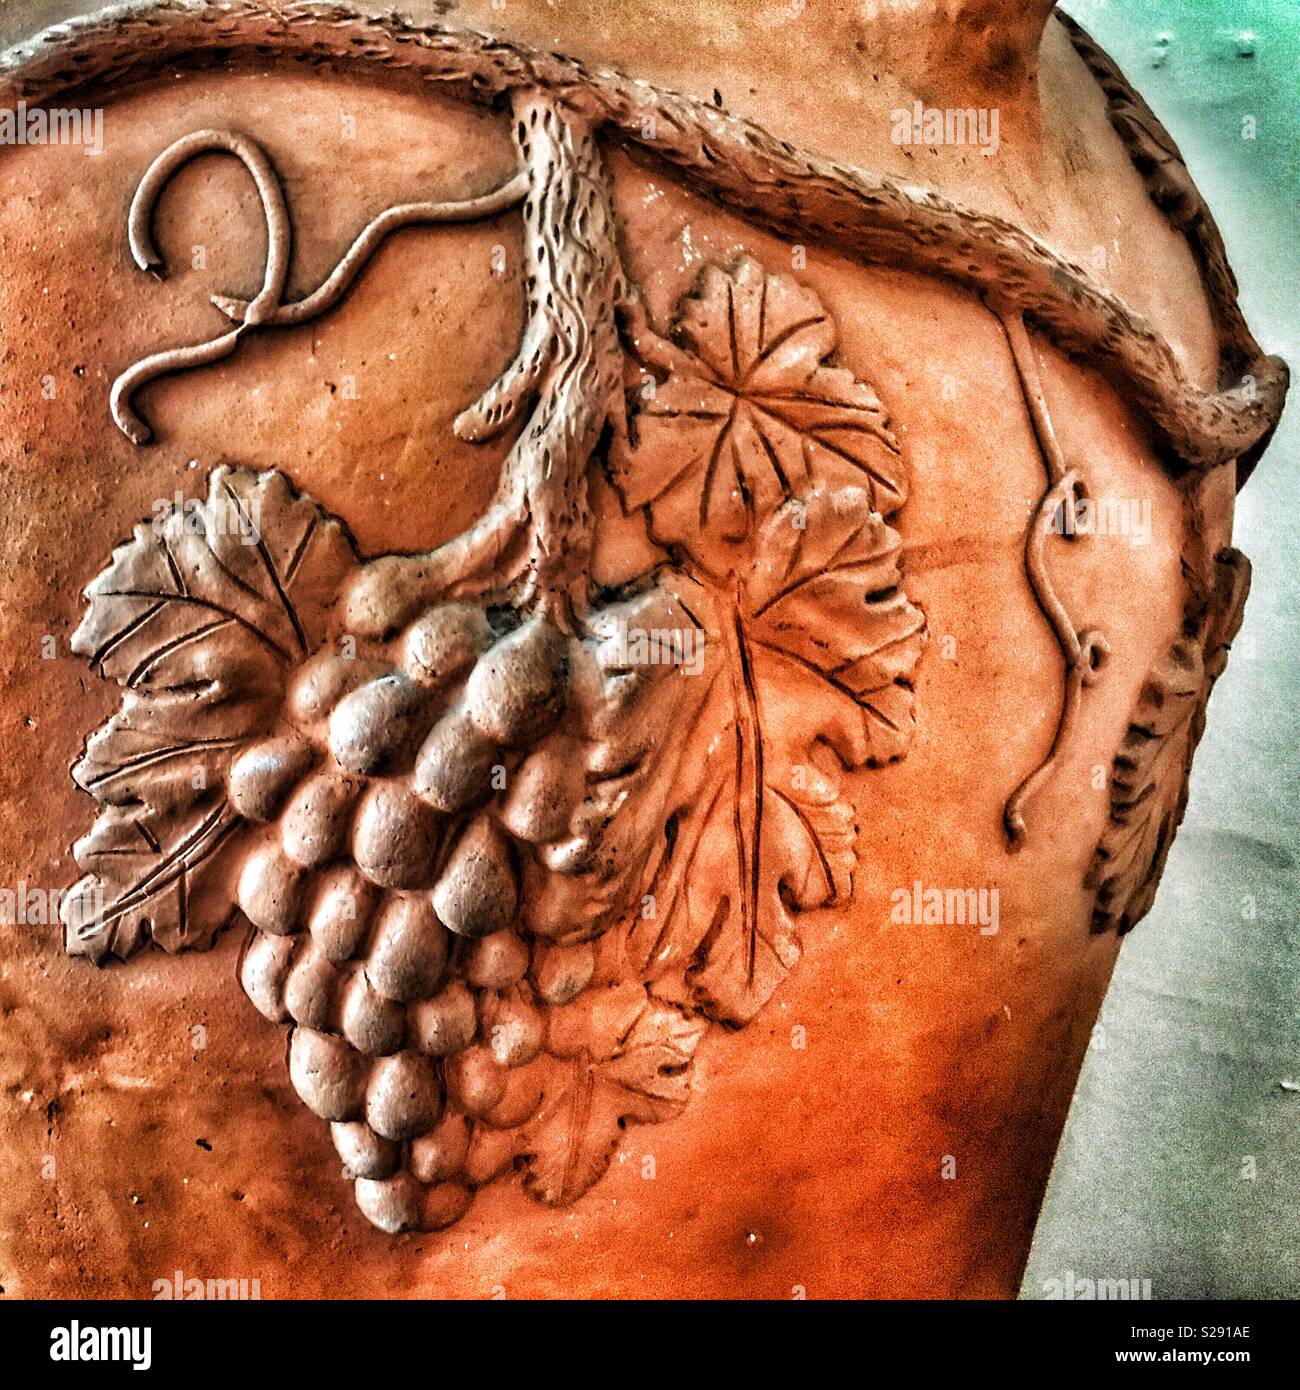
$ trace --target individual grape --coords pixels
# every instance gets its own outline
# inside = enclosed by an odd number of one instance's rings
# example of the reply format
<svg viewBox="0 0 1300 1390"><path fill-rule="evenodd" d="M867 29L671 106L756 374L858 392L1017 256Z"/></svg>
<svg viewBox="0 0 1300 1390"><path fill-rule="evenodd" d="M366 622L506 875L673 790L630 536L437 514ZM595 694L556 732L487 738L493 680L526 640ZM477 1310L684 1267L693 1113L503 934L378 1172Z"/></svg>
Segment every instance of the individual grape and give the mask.
<svg viewBox="0 0 1300 1390"><path fill-rule="evenodd" d="M353 831L353 858L367 878L383 888L417 888L431 877L441 824L439 816L402 784L382 780L369 787L362 802Z"/></svg>
<svg viewBox="0 0 1300 1390"><path fill-rule="evenodd" d="M404 1169L391 1176L377 1180L364 1177L357 1178L354 1188L358 1208L370 1223L389 1235L419 1230L424 1191L420 1184Z"/></svg>
<svg viewBox="0 0 1300 1390"><path fill-rule="evenodd" d="M519 935L511 931L500 931L467 943L461 958L461 965L467 982L481 989L505 990L523 978L529 966L529 948Z"/></svg>
<svg viewBox="0 0 1300 1390"><path fill-rule="evenodd" d="M498 758L498 748L479 731L464 710L455 709L446 713L435 723L418 752L412 781L416 793L436 809L448 813L461 811L480 798L490 789L492 770Z"/></svg>
<svg viewBox="0 0 1300 1390"><path fill-rule="evenodd" d="M587 787L583 745L576 739L556 736L550 739L528 757L514 773L500 811L501 820L510 833L527 843L544 844L568 835L573 811L586 795Z"/></svg>
<svg viewBox="0 0 1300 1390"><path fill-rule="evenodd" d="M421 1183L430 1184L446 1181L461 1172L468 1151L471 1125L463 1114L449 1111L430 1132L415 1139L410 1146L410 1164L412 1172Z"/></svg>
<svg viewBox="0 0 1300 1390"><path fill-rule="evenodd" d="M545 1019L531 1000L527 986L518 986L505 994L494 996L485 1011L482 1028L488 1050L498 1065L507 1068L519 1067L531 1061L541 1049L545 1033Z"/></svg>
<svg viewBox="0 0 1300 1390"><path fill-rule="evenodd" d="M542 1101L546 1074L546 1057L540 1057L528 1064L511 1069L506 1074L504 1090L500 1100L480 1117L483 1123L497 1129L512 1129L527 1122L537 1111Z"/></svg>
<svg viewBox="0 0 1300 1390"><path fill-rule="evenodd" d="M322 652L307 661L295 675L286 697L287 710L291 718L300 725L311 725L328 716L340 699L359 686L389 671L391 667L377 661L356 658L352 659L328 652Z"/></svg>
<svg viewBox="0 0 1300 1390"><path fill-rule="evenodd" d="M333 710L329 722L329 746L334 759L341 767L353 773L371 775L401 757L422 730L428 715L428 694L402 672L390 672L356 689L344 697Z"/></svg>
<svg viewBox="0 0 1300 1390"><path fill-rule="evenodd" d="M407 1172L402 1171L389 1178L376 1180L361 1178L354 1183L358 1207L370 1222L390 1235L411 1231L436 1231L453 1224L465 1214L473 1200L473 1193L460 1183L443 1183L426 1188Z"/></svg>
<svg viewBox="0 0 1300 1390"><path fill-rule="evenodd" d="M390 999L407 1002L424 998L433 993L445 971L449 950L449 934L437 917L427 895L388 896L377 917L365 973L375 990Z"/></svg>
<svg viewBox="0 0 1300 1390"><path fill-rule="evenodd" d="M319 867L338 856L347 835L350 809L358 790L358 783L353 779L321 771L297 788L283 813L280 821L282 846L291 858L304 866Z"/></svg>
<svg viewBox="0 0 1300 1390"><path fill-rule="evenodd" d="M488 935L507 927L514 918L517 904L517 884L507 845L499 830L484 816L479 816L463 833L453 849L433 891L433 905L439 917L449 929L463 936L476 937Z"/></svg>
<svg viewBox="0 0 1300 1390"><path fill-rule="evenodd" d="M454 1224L467 1212L473 1200L473 1192L464 1183L446 1182L433 1185L425 1190L422 1204L420 1229L426 1231L438 1231Z"/></svg>
<svg viewBox="0 0 1300 1390"><path fill-rule="evenodd" d="M244 749L232 762L227 775L227 783L231 804L242 817L257 822L268 822L276 816L289 792L311 766L313 753L310 743L295 735L260 740Z"/></svg>
<svg viewBox="0 0 1300 1390"><path fill-rule="evenodd" d="M429 609L408 628L402 639L402 665L411 678L425 684L439 685L468 670L491 643L494 633L482 608L464 604L448 604Z"/></svg>
<svg viewBox="0 0 1300 1390"><path fill-rule="evenodd" d="M384 1137L397 1141L412 1139L432 1129L441 1115L443 1100L442 1086L432 1064L419 1052L407 1051L382 1058L374 1065L366 1092L366 1118L372 1129Z"/></svg>
<svg viewBox="0 0 1300 1390"><path fill-rule="evenodd" d="M313 941L330 961L339 962L353 958L368 933L370 917L377 894L373 885L361 875L355 867L346 864L333 867L323 876L309 919L309 927Z"/></svg>
<svg viewBox="0 0 1300 1390"><path fill-rule="evenodd" d="M294 1029L290 1044L289 1063L290 1079L302 1102L320 1118L333 1121L349 1120L359 1117L365 1100L366 1079L364 1059L340 1038L301 1026Z"/></svg>
<svg viewBox="0 0 1300 1390"><path fill-rule="evenodd" d="M540 613L494 645L479 661L468 679L465 697L468 711L477 728L490 740L503 746L524 746L539 739L554 725L563 708L566 679L567 641Z"/></svg>
<svg viewBox="0 0 1300 1390"><path fill-rule="evenodd" d="M253 924L265 931L277 934L288 934L293 932L297 923L303 888L303 870L289 859L275 841L266 841L250 853L243 866L238 883L237 897L240 908Z"/></svg>
<svg viewBox="0 0 1300 1390"><path fill-rule="evenodd" d="M520 878L520 901L523 906L522 921L534 940L571 942L581 927L574 924L585 924L592 916L591 883L554 874L542 865L540 851L519 854Z"/></svg>
<svg viewBox="0 0 1300 1390"><path fill-rule="evenodd" d="M415 1003L408 1012L412 1042L424 1052L434 1056L447 1056L461 1051L473 1041L477 1030L477 1019L474 997L461 981L453 981L434 997Z"/></svg>
<svg viewBox="0 0 1300 1390"><path fill-rule="evenodd" d="M246 995L262 1015L274 1023L287 1022L289 1017L284 998L284 985L289 972L295 947L294 938L254 931L240 963L240 979Z"/></svg>
<svg viewBox="0 0 1300 1390"><path fill-rule="evenodd" d="M534 965L534 980L538 993L543 1000L552 1005L565 1005L577 998L592 980L595 967L595 951L590 942L571 946L547 944L542 948Z"/></svg>
<svg viewBox="0 0 1300 1390"><path fill-rule="evenodd" d="M332 1139L344 1166L343 1175L346 1179L381 1179L389 1176L397 1169L400 1159L400 1146L377 1134L362 1121L333 1122L330 1127Z"/></svg>
<svg viewBox="0 0 1300 1390"><path fill-rule="evenodd" d="M370 1056L383 1056L397 1052L402 1047L405 1031L405 1017L403 1009L394 1000L386 999L373 988L364 971L356 970L343 988L340 1020L344 1036L360 1052Z"/></svg>
<svg viewBox="0 0 1300 1390"><path fill-rule="evenodd" d="M493 1058L489 1050L481 1045L475 1045L450 1057L445 1064L448 1091L454 1102L467 1114L474 1117L481 1117L498 1105L505 1095L507 1076L506 1070Z"/></svg>
<svg viewBox="0 0 1300 1390"><path fill-rule="evenodd" d="M321 1031L327 1031L332 1027L335 1016L337 988L339 984L338 972L325 956L309 942L295 962L287 977L284 994L286 1008L296 1023Z"/></svg>
<svg viewBox="0 0 1300 1390"><path fill-rule="evenodd" d="M473 1126L465 1166L465 1175L468 1181L475 1186L484 1185L510 1168L518 1151L518 1136L511 1131L494 1129L480 1123Z"/></svg>

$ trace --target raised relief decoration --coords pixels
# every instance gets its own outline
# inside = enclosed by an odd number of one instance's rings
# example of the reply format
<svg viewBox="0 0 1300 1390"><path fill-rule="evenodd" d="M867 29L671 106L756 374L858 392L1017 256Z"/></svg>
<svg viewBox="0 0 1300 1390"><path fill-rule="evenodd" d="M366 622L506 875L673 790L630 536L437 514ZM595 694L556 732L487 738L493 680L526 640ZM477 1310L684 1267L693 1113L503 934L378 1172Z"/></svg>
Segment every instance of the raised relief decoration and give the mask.
<svg viewBox="0 0 1300 1390"><path fill-rule="evenodd" d="M880 400L835 359L836 329L813 293L751 259L706 269L664 336L655 330L616 260L606 182L594 142L536 94L515 102L523 175L472 205L413 204L377 218L315 295L283 305L289 217L267 158L247 136L205 130L172 145L144 175L128 232L139 265L158 269L148 218L166 179L195 154L220 149L241 158L261 190L270 235L265 287L253 302L217 301L244 328L305 321L334 304L390 229L410 222L492 216L534 187L567 195L527 199L530 313L518 359L456 426L466 438L487 439L531 406L491 509L470 531L427 556L359 558L344 526L277 473L222 466L208 480L208 495L135 532L93 584L73 648L124 689L122 710L91 738L73 776L104 808L74 854L85 875L66 904L70 948L101 962L154 941L170 950L205 946L232 921L249 932L239 971L245 992L266 1018L292 1026L288 1069L303 1103L327 1122L364 1214L385 1231L442 1228L464 1213L476 1187L517 1168L539 1201L570 1203L603 1174L625 1123L661 1123L688 1103L694 1054L710 1023L747 1024L800 958L799 913L840 903L850 893L857 835L841 774L904 756L913 726L912 678L925 640L924 617L902 592L901 539L886 521L906 499L906 469ZM589 576L595 526L585 495L589 467L605 468L629 512L641 509L664 563L611 593ZM235 331L204 345L164 351L125 372L111 393L114 419L139 444L152 435L133 398L155 376L217 361L238 346Z"/></svg>
<svg viewBox="0 0 1300 1390"><path fill-rule="evenodd" d="M317 319L340 301L393 230L519 214L524 232L525 325L516 358L454 424L461 439L486 442L515 427L493 501L463 534L427 554L360 557L344 525L280 474L232 464L209 474L206 494L137 529L90 586L74 649L123 692L121 710L89 739L72 775L101 809L73 854L84 876L64 904L68 949L101 963L145 948L205 948L227 926L246 934L239 979L256 1009L291 1030L288 1071L302 1102L327 1123L362 1212L385 1232L438 1229L457 1221L482 1185L515 1171L538 1201L567 1205L601 1179L626 1125L664 1123L689 1104L696 1056L710 1026L743 1027L758 1015L812 942L802 914L846 902L861 849L847 779L907 754L926 618L906 594L898 522L909 492L905 458L876 392L837 359L837 328L812 290L748 255L706 267L667 322L655 323L621 258L603 142L630 148L757 227L826 243L861 264L939 276L980 296L1001 325L1045 468L1044 490L1023 542L1026 581L1060 648L1065 676L1054 741L1004 803L1007 845L1025 841L1026 813L1068 739L1109 647L1064 611L1045 561L1046 539L1084 493L1086 481L1055 435L1030 330L1101 370L1143 414L1191 512L1204 473L1236 458L1248 470L1278 418L1288 375L1245 330L1216 233L1166 135L1081 30L1066 31L1102 83L1113 123L1202 263L1225 360L1221 387L1201 389L1159 334L1084 271L1020 228L893 179L806 152L711 104L469 30L245 1L199 8L159 2L63 29L24 62L11 90L36 103L76 81L127 81L167 61L266 55L406 76L461 99L507 106L520 167L508 181L465 201L401 203L376 216L311 295L286 303L293 222L277 170L247 133L199 130L164 149L143 174L128 216L127 242L140 269L163 271L149 225L163 187L193 157L219 151L240 160L258 190L268 236L262 287L251 299L215 298L231 328L207 342L161 348L121 373L109 396L112 420L138 446L154 438L137 396L154 379L228 358L248 336ZM1126 928L1148 908L1177 820L1209 690L1240 617L1248 570L1237 552L1191 553L1185 631L1143 692L1115 766L1110 821L1092 864L1096 928ZM613 590L593 580L595 469L658 548L656 564Z"/></svg>
<svg viewBox="0 0 1300 1390"><path fill-rule="evenodd" d="M1192 632L1176 641L1165 661L1148 675L1112 769L1110 821L1090 866L1085 885L1097 891L1093 916L1094 929L1127 931L1150 910L1173 838L1186 810L1192 757L1204 731L1206 707L1214 684L1226 666L1229 647L1240 627L1250 583L1250 561L1239 551L1227 546L1215 555L1215 584L1209 598L1200 633Z"/></svg>

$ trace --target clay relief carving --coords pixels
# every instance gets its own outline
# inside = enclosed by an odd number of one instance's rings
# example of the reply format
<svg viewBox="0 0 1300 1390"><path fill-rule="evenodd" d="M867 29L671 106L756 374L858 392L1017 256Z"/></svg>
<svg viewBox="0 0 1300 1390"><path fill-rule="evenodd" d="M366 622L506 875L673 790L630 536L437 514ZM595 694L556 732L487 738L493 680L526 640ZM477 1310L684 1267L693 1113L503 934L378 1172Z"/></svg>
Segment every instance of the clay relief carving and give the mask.
<svg viewBox="0 0 1300 1390"><path fill-rule="evenodd" d="M160 190L189 158L221 150L241 160L260 192L269 241L262 288L251 300L216 298L233 327L210 342L161 350L124 371L110 394L113 419L140 446L153 437L135 397L150 380L228 357L248 334L309 321L339 302L388 233L407 224L474 221L518 209L525 228L527 319L517 356L454 427L471 442L517 427L492 504L464 534L427 554L360 557L344 526L280 474L229 465L211 473L205 498L135 532L91 585L73 648L122 690L122 709L89 739L73 776L102 808L73 854L84 876L66 906L69 948L99 962L145 947L204 948L227 926L246 932L239 978L257 1010L292 1029L288 1064L295 1090L330 1129L363 1213L384 1231L441 1228L460 1218L478 1187L514 1170L541 1202L572 1203L605 1172L624 1125L665 1122L688 1104L695 1054L710 1025L747 1025L800 960L802 912L839 905L851 892L859 839L843 780L906 755L926 619L906 595L896 523L909 489L904 457L876 393L836 359L837 329L812 291L750 257L706 268L669 323L655 324L620 261L598 134L637 144L649 107L659 119L653 155L760 224L826 235L864 262L930 270L978 288L1002 323L1047 475L1024 545L1027 580L1063 652L1064 695L1053 745L1005 803L1012 848L1108 651L1101 633L1079 630L1058 601L1043 557L1047 520L1085 487L1054 435L1026 323L1116 371L1193 475L1255 445L1285 387L1285 370L1249 344L1253 391L1200 392L1144 324L1024 232L873 175L821 161L703 103L455 30L400 45L398 21L284 19L250 5L286 49L349 60L363 37L367 59L509 101L519 172L467 202L400 204L373 220L312 295L285 303L292 223L276 170L247 134L202 130L169 146L144 173L129 214L128 243L141 268L162 269L148 226ZM1245 594L1235 579L1212 621L1193 626L1149 683L1117 762L1111 821L1092 868L1097 925L1127 927L1146 909L1177 819L1204 703ZM599 526L587 485L598 468L660 549L657 565L613 591L593 582L590 563ZM176 42L227 43L236 29L204 30L176 12Z"/></svg>
<svg viewBox="0 0 1300 1390"><path fill-rule="evenodd" d="M241 327L210 343L163 352L126 371L112 390L113 418L139 444L151 436L132 399L145 381L234 352L242 329L304 320L334 303L389 228L411 221L485 216L527 198L530 312L518 358L456 428L484 440L531 410L504 466L499 498L469 532L427 556L359 558L344 526L277 473L222 466L209 477L207 500L138 529L93 584L73 648L124 690L122 710L91 738L73 776L104 808L74 855L85 876L68 902L69 946L98 960L128 956L151 940L172 950L207 945L224 925L247 922L240 980L262 1014L292 1026L289 1072L302 1101L327 1122L365 1215L384 1230L440 1228L464 1213L474 1188L515 1167L540 1201L570 1203L602 1175L624 1124L662 1122L687 1104L694 1053L710 1022L748 1023L800 957L799 913L839 902L850 892L857 834L841 774L904 756L913 724L912 678L925 638L924 617L903 593L899 534L887 523L906 498L906 469L880 400L834 360L836 329L812 292L748 259L707 269L661 335L622 276L597 148L535 94L515 103L522 176L476 204L396 208L368 228L323 287L299 305L282 304L289 222L273 169L247 136L201 131L164 151L141 182L128 229L138 263L156 267L148 217L166 178L196 153L220 149L240 157L259 185L270 229L266 286L253 302L220 301ZM641 510L664 563L614 592L597 590L588 573L594 526L585 487L590 467L604 467L629 512Z"/></svg>
<svg viewBox="0 0 1300 1390"><path fill-rule="evenodd" d="M1049 536L1056 534L1073 543L1080 537L1073 524L1086 489L1079 467L1068 466L1055 431L1040 378L1035 350L1020 314L1000 306L997 312L1010 349L1024 401L1046 470L1046 487L1032 513L1025 539L1025 571L1036 600L1052 629L1064 661L1064 689L1057 727L1050 747L1041 762L1020 782L1004 805L1003 822L1009 848L1017 851L1025 842L1027 835L1024 811L1036 791L1047 780L1077 721L1083 690L1097 681L1110 647L1101 632L1077 629L1056 592L1046 566L1044 551Z"/></svg>
<svg viewBox="0 0 1300 1390"><path fill-rule="evenodd" d="M1228 546L1215 554L1215 582L1199 632L1192 631L1175 642L1165 660L1150 672L1142 688L1127 731L1113 765L1109 822L1089 868L1085 886L1096 890L1093 929L1127 931L1150 910L1174 835L1185 815L1192 758L1204 730L1206 707L1215 682L1225 669L1229 647L1241 624L1250 583L1250 561L1239 551Z"/></svg>

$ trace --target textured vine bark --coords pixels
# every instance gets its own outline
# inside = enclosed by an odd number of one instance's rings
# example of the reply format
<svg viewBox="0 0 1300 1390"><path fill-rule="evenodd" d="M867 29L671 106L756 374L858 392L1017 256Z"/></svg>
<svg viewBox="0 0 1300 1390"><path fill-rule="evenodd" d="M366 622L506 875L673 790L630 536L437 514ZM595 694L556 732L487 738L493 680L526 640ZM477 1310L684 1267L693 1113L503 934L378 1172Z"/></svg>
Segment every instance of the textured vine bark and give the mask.
<svg viewBox="0 0 1300 1390"><path fill-rule="evenodd" d="M529 188L523 207L527 320L516 358L482 397L459 416L454 427L461 437L478 442L493 437L533 407L505 462L497 496L482 519L450 544L418 556L388 556L366 567L347 595L347 622L358 634L377 635L393 629L432 599L445 593L501 587L522 579L524 602L535 597L563 630L570 630L586 608L591 521L586 494L586 467L611 411L621 404L623 366L615 310L627 292L617 249L608 176L592 129L545 92L527 90L514 96L512 129Z"/></svg>

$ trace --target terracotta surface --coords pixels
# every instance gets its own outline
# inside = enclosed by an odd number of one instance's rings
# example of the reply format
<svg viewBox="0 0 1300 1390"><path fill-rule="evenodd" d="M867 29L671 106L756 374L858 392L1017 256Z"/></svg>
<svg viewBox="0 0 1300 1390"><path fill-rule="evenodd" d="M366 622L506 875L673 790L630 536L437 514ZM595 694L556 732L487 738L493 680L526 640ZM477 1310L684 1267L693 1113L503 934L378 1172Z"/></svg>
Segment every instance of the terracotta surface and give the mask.
<svg viewBox="0 0 1300 1390"><path fill-rule="evenodd" d="M877 395L908 480L903 504L871 503L902 538L902 591L929 631L913 669L915 731L898 747L835 772L857 833L851 895L797 917L803 956L748 1021L692 995L701 1031L679 1114L626 1128L608 1173L564 1206L539 1205L511 1175L485 1184L448 1231L388 1236L356 1209L325 1124L298 1102L285 1065L286 1033L257 1014L236 979L248 925L237 921L208 952L146 952L100 969L63 953L57 926L4 925L1 1282L17 1294L146 1297L162 1277L259 1278L263 1296L1003 1297L1014 1293L1074 1080L1142 874L1120 878L1096 932L1098 849L1115 841L1113 760L1179 637L1195 637L1199 704L1230 624L1231 593L1196 603L1230 537L1234 468L1171 469L1166 442L1098 364L1072 359L1031 324L1028 342L1063 455L1085 471L1088 495L1150 502L1150 541L1100 534L1046 548L1055 593L1079 629L1102 629L1110 652L1044 782L1025 806L1026 843L1011 853L1003 824L1009 797L1052 745L1070 672L1025 570L1026 534L1047 480L1013 349L1016 315L950 275L864 264L820 235L801 250L639 154L604 146L622 272L641 294L641 344L663 338L706 268L811 291L836 337L830 362ZM202 496L216 464L276 470L346 524L362 557L430 550L470 529L490 503L514 433L480 444L459 439L453 422L504 371L525 328L528 216L403 231L386 242L341 304L310 325L250 332L229 361L149 385L137 400L158 441L138 448L108 418L109 386L136 359L228 328L208 296L254 293L267 258L262 213L246 173L231 159L195 161L163 193L153 228L168 278L143 276L126 252L126 208L150 160L191 130L234 127L257 140L278 170L293 220L292 302L322 282L366 220L394 202L472 198L506 182L518 166L507 116L375 75L280 66L271 57L213 72L167 73L112 93L103 156L60 147L0 151L0 328L7 388L0 391L4 757L12 776L2 811L3 882L61 889L79 876L67 853L95 810L68 775L87 735L119 706L119 692L69 649L85 587L159 499ZM1116 248L1091 273L1166 337L1186 376L1203 391L1226 387L1216 313L1188 243L1153 205L1082 60L1054 20L1038 54L939 36L922 52L904 19L874 26L811 8L790 44L777 4L747 8L746 44L735 43L732 7L718 4L641 26L612 9L460 6L450 18L711 99L812 153L906 179L1023 228L1085 266L1096 244ZM602 437L590 479L595 585L622 584L663 558L664 519L623 508L640 451L656 448L644 417L640 435ZM917 97L937 105L998 103L1001 154L893 146L882 114ZM891 921L892 894L916 882L999 890L998 929ZM693 764L715 755L700 712L657 731ZM1177 799L1185 744L1173 743L1159 794ZM705 527L672 543L713 558ZM690 45L709 62L664 66ZM355 605L323 620L336 637Z"/></svg>

